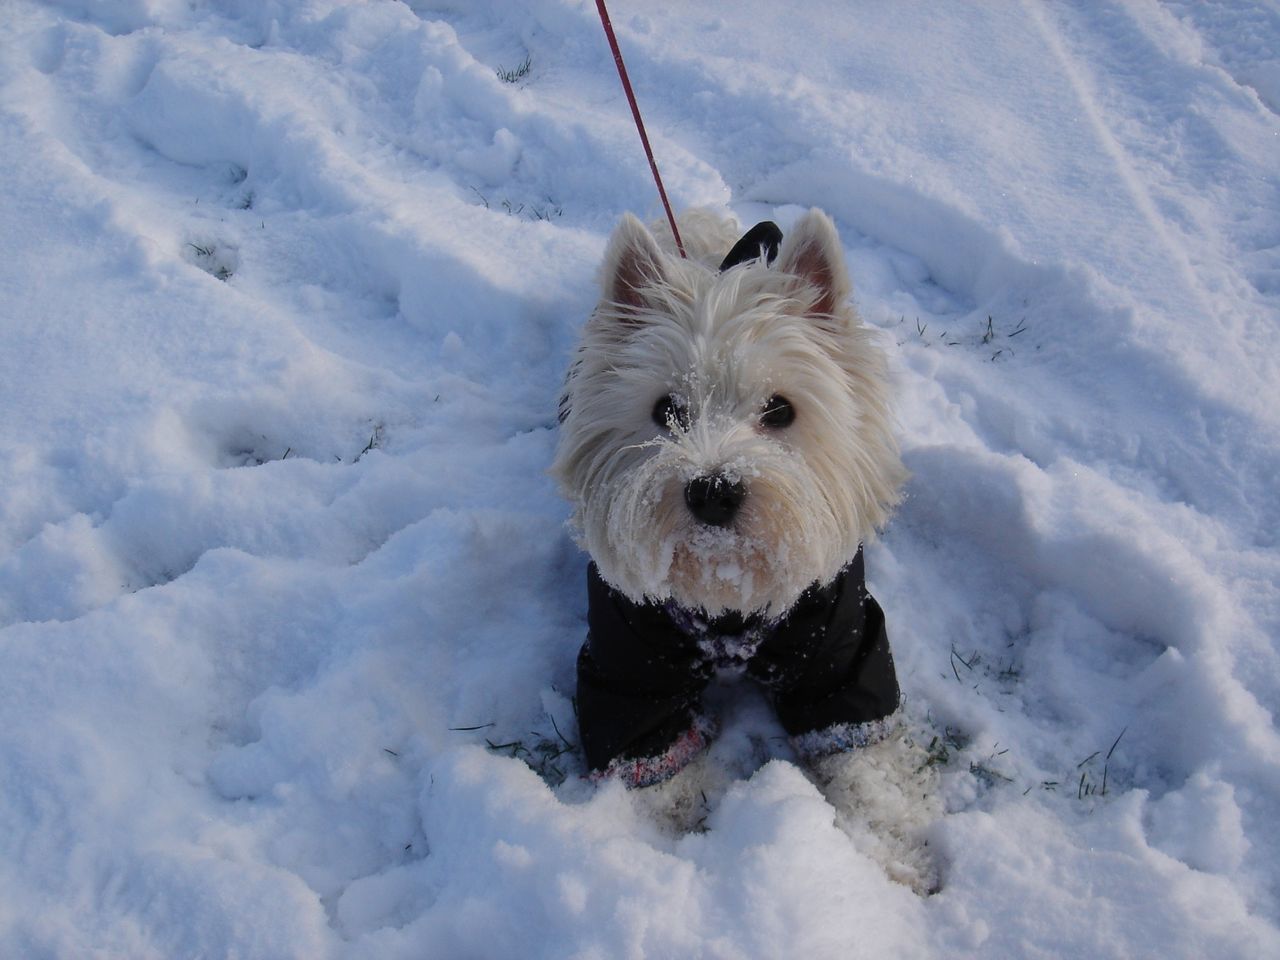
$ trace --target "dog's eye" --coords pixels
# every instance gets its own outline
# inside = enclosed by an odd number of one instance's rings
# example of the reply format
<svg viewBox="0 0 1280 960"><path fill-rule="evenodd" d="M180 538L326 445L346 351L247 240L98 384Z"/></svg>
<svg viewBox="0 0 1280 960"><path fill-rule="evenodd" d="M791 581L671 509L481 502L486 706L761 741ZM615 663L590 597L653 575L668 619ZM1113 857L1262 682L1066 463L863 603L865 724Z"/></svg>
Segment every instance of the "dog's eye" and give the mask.
<svg viewBox="0 0 1280 960"><path fill-rule="evenodd" d="M766 403L763 411L760 416L760 423L764 426L772 428L784 428L790 425L795 419L795 412L790 402L785 398L779 395L773 395Z"/></svg>
<svg viewBox="0 0 1280 960"><path fill-rule="evenodd" d="M686 407L673 395L666 395L657 400L652 411L652 419L656 424L664 429L670 429L673 424L683 429L688 429L688 417Z"/></svg>

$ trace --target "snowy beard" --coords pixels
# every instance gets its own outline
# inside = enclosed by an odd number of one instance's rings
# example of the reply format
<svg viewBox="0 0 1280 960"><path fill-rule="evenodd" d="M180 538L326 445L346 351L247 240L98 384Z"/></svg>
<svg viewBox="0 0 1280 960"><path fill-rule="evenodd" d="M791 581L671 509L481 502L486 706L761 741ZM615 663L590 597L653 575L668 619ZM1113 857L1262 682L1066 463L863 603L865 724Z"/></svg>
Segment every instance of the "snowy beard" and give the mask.
<svg viewBox="0 0 1280 960"><path fill-rule="evenodd" d="M714 615L727 611L784 613L811 583L831 580L857 549L857 537L845 534L819 479L780 444L740 427L715 439L695 425L693 430L617 451L618 461L640 460L601 471L616 476L595 486L584 498L575 518L584 545L595 560L603 578L633 600L674 601L681 606ZM697 520L686 506L684 490L691 479L711 473L745 484L747 495L731 523L721 528Z"/></svg>

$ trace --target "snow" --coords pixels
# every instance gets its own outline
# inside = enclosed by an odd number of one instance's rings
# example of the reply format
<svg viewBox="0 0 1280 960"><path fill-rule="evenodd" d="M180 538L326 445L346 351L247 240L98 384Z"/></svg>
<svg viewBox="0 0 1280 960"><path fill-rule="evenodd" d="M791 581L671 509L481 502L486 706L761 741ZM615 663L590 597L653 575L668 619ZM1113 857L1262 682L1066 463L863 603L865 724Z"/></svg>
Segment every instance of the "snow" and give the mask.
<svg viewBox="0 0 1280 960"><path fill-rule="evenodd" d="M885 609L910 714L933 740L947 813L931 829L945 884L925 900L894 882L841 831L757 692L744 685L718 691L720 788L711 791L703 830L674 835L636 793L584 781L573 753L573 660L584 631L584 565L548 477L559 386L612 224L627 209L652 218L659 208L592 4L325 0L10 0L0 21L0 489L0 954L13 957L1256 957L1280 955L1280 354L1280 19L1267 1L984 6L613 3L611 11L672 200L790 225L809 205L825 208L840 226L862 313L890 348L909 483L906 503L866 556L871 590ZM527 77L500 80L528 57Z"/></svg>

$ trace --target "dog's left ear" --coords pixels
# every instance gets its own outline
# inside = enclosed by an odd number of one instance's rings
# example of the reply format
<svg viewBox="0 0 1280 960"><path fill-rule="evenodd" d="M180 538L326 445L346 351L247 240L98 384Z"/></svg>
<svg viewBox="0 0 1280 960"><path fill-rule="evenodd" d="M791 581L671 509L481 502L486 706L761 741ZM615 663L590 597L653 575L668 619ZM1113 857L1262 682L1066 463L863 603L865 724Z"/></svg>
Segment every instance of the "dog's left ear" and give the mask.
<svg viewBox="0 0 1280 960"><path fill-rule="evenodd" d="M625 213L610 238L604 261L601 279L604 298L631 310L640 311L647 305L643 291L664 282L663 255L649 230L633 214Z"/></svg>
<svg viewBox="0 0 1280 960"><path fill-rule="evenodd" d="M802 216L783 241L774 269L793 275L803 281L818 294L812 308L815 315L836 316L840 308L850 294L852 285L846 268L843 249L833 222L824 212L815 208Z"/></svg>

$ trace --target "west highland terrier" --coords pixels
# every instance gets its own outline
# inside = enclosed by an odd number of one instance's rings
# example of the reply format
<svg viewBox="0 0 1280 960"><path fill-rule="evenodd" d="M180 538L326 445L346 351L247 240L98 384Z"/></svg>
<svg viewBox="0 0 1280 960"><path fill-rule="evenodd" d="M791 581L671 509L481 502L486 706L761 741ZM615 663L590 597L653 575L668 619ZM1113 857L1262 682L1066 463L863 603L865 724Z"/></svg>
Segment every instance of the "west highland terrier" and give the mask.
<svg viewBox="0 0 1280 960"><path fill-rule="evenodd" d="M610 240L602 270L602 298L588 321L567 380L554 474L574 508L573 524L592 561L588 572L589 634L578 658L577 706L582 745L590 769L638 788L670 779L706 747L714 727L701 711L701 694L719 668L736 668L767 688L783 728L821 787L867 810L874 829L886 793L920 791L918 757L908 757L895 735L900 695L881 608L865 589L862 549L895 506L905 474L890 427L884 357L848 302L850 283L836 229L826 214L812 209L785 238L773 223L761 223L739 239L737 225L702 210L685 213L679 224L688 259L677 257L669 229L624 216ZM906 881L927 887L917 865L907 864ZM893 755L860 771L852 758ZM901 814L889 832L909 832Z"/></svg>

